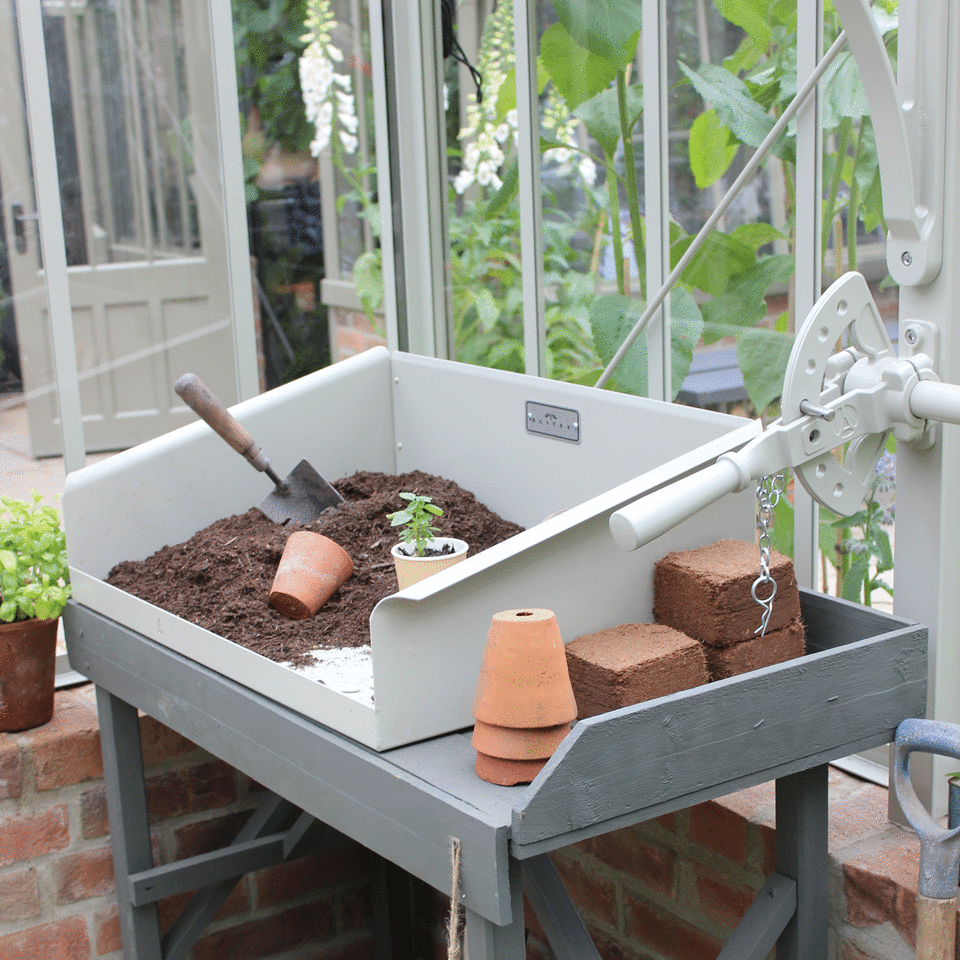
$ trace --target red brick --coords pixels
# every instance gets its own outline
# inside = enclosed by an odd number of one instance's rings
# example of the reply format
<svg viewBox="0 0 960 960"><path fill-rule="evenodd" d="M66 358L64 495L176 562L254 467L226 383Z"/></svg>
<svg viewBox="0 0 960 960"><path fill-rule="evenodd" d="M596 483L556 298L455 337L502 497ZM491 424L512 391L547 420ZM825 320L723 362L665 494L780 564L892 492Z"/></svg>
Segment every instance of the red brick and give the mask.
<svg viewBox="0 0 960 960"><path fill-rule="evenodd" d="M94 913L94 931L96 955L100 956L122 950L122 940L118 909L115 904Z"/></svg>
<svg viewBox="0 0 960 960"><path fill-rule="evenodd" d="M884 832L889 828L888 813L888 790L873 784L862 784L860 789L846 793L841 797L835 798L831 796L829 814L829 849L832 854L852 844Z"/></svg>
<svg viewBox="0 0 960 960"><path fill-rule="evenodd" d="M145 767L170 759L182 756L198 748L195 744L148 715L141 715L140 720L140 728L143 762Z"/></svg>
<svg viewBox="0 0 960 960"><path fill-rule="evenodd" d="M217 759L181 770L168 772L147 779L147 801L151 823L157 823L170 818L197 811L214 809L234 802L237 798L237 786L236 773L232 768Z"/></svg>
<svg viewBox="0 0 960 960"><path fill-rule="evenodd" d="M9 922L29 919L40 915L40 905L36 869L31 868L12 871L0 876L0 922Z"/></svg>
<svg viewBox="0 0 960 960"><path fill-rule="evenodd" d="M775 808L776 795L775 780L741 790L717 799L716 804L745 819L757 822L765 820L768 813Z"/></svg>
<svg viewBox="0 0 960 960"><path fill-rule="evenodd" d="M640 954L606 933L592 928L587 929L602 960L647 960L648 954L644 953L641 958Z"/></svg>
<svg viewBox="0 0 960 960"><path fill-rule="evenodd" d="M360 332L353 330L340 327L336 331L336 338L337 352L339 357L347 357L362 352L364 348L364 341L363 336Z"/></svg>
<svg viewBox="0 0 960 960"><path fill-rule="evenodd" d="M915 946L916 914L916 901L919 872L919 844L914 834L891 827L885 836L842 865L847 921L858 928L891 922L903 940L911 946Z"/></svg>
<svg viewBox="0 0 960 960"><path fill-rule="evenodd" d="M193 960L221 960L226 957L236 960L266 956L293 950L305 945L330 940L333 931L332 909L329 903L321 901L304 905L266 917L262 917L204 937L196 945L192 953Z"/></svg>
<svg viewBox="0 0 960 960"><path fill-rule="evenodd" d="M84 839L94 839L107 835L109 831L109 825L105 791L102 785L81 794L80 801L81 834Z"/></svg>
<svg viewBox="0 0 960 960"><path fill-rule="evenodd" d="M351 843L260 871L256 875L258 906L276 906L289 901L301 898L305 893L343 883L361 881L368 878L370 866L369 858L365 849L359 845Z"/></svg>
<svg viewBox="0 0 960 960"><path fill-rule="evenodd" d="M234 887L214 918L214 922L225 920L249 911L252 905L249 890L249 884L246 877L242 877ZM193 893L186 893L165 898L158 902L158 912L161 931L165 933L172 925L191 898Z"/></svg>
<svg viewBox="0 0 960 960"><path fill-rule="evenodd" d="M92 898L106 895L114 890L114 871L111 847L100 847L61 857L53 866L53 874L57 892L56 899L59 905L69 904Z"/></svg>
<svg viewBox="0 0 960 960"><path fill-rule="evenodd" d="M84 697L72 691L60 691L55 698L55 710L53 718L49 723L30 732L25 738L33 752L37 789L41 791L54 790L64 786L102 778L103 770L98 721L96 713Z"/></svg>
<svg viewBox="0 0 960 960"><path fill-rule="evenodd" d="M79 917L72 917L9 934L0 938L0 957L11 958L29 958L29 960L90 960L91 949L85 921Z"/></svg>
<svg viewBox="0 0 960 960"><path fill-rule="evenodd" d="M0 867L65 848L70 843L67 806L60 805L34 817L13 817L0 821Z"/></svg>
<svg viewBox="0 0 960 960"><path fill-rule="evenodd" d="M340 916L340 930L344 932L350 932L368 929L372 923L373 915L370 897L370 890L368 885L356 890L341 892L338 897L338 901Z"/></svg>
<svg viewBox="0 0 960 960"><path fill-rule="evenodd" d="M747 821L738 813L713 800L690 808L689 817L688 835L691 841L713 851L742 866L746 866L747 852Z"/></svg>
<svg viewBox="0 0 960 960"><path fill-rule="evenodd" d="M658 910L649 903L624 895L625 929L629 937L645 947L672 960L715 960L723 945L701 931L666 913Z"/></svg>
<svg viewBox="0 0 960 960"><path fill-rule="evenodd" d="M217 850L232 843L251 815L251 811L241 811L222 816L217 816L206 820L184 824L174 831L176 858L181 859Z"/></svg>
<svg viewBox="0 0 960 960"><path fill-rule="evenodd" d="M673 850L647 841L641 838L633 828L626 828L583 841L577 845L580 849L620 872L662 894L672 898L676 896L677 873L676 854Z"/></svg>
<svg viewBox="0 0 960 960"><path fill-rule="evenodd" d="M616 887L610 878L599 873L585 868L582 864L571 861L562 855L556 855L552 859L572 901L585 913L608 925L615 925L617 916Z"/></svg>
<svg viewBox="0 0 960 960"><path fill-rule="evenodd" d="M20 751L18 745L7 736L3 734L0 738L0 800L17 798L21 796L22 790L22 767Z"/></svg>
<svg viewBox="0 0 960 960"><path fill-rule="evenodd" d="M700 908L706 917L731 930L737 925L756 897L756 891L747 886L735 884L708 867L693 863L691 867Z"/></svg>

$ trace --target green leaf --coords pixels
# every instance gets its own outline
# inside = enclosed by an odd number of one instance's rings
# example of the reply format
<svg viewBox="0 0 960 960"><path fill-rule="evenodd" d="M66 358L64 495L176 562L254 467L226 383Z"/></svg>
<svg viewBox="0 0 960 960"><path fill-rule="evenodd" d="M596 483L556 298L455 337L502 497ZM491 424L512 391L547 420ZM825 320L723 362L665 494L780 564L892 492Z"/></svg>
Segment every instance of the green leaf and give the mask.
<svg viewBox="0 0 960 960"><path fill-rule="evenodd" d="M546 72L565 101L570 112L580 105L611 85L616 78L617 68L609 61L596 55L575 42L560 22L547 29L541 38L540 59Z"/></svg>
<svg viewBox="0 0 960 960"><path fill-rule="evenodd" d="M720 123L715 110L710 109L705 111L698 116L691 127L689 143L689 156L697 187L702 190L715 183L728 169L736 154L739 144L732 138L730 129Z"/></svg>
<svg viewBox="0 0 960 960"><path fill-rule="evenodd" d="M503 174L500 188L483 209L482 214L486 219L491 219L499 215L510 203L518 193L519 181L518 161L514 156L509 163ZM543 142L541 138L541 150L543 150Z"/></svg>
<svg viewBox="0 0 960 960"><path fill-rule="evenodd" d="M755 148L759 146L775 124L775 120L754 100L744 82L724 68L711 64L704 64L695 72L680 61L679 66L700 95L716 112L721 123L728 127L739 141ZM773 154L782 158L785 154L785 139L782 135L772 149Z"/></svg>
<svg viewBox="0 0 960 960"><path fill-rule="evenodd" d="M767 15L769 5L768 0L716 0L717 7L722 16L729 21L741 27L750 37L759 49L766 50L770 45L771 33Z"/></svg>
<svg viewBox="0 0 960 960"><path fill-rule="evenodd" d="M590 310L590 323L596 351L605 367L610 362L645 309L645 303L617 294L596 298ZM694 349L700 339L703 323L696 303L687 291L675 288L670 294L671 334L671 377L674 397L688 372ZM642 333L634 342L611 376L609 383L613 389L640 396L648 396L647 357L647 339Z"/></svg>
<svg viewBox="0 0 960 960"><path fill-rule="evenodd" d="M749 397L756 411L761 413L782 394L785 371L794 340L791 336L760 328L753 328L742 332L737 344L737 356Z"/></svg>
<svg viewBox="0 0 960 960"><path fill-rule="evenodd" d="M604 90L579 106L573 114L583 121L589 132L608 158L614 158L622 135L619 110L618 95L615 87ZM630 130L643 111L642 88L631 84L627 89L627 115Z"/></svg>
<svg viewBox="0 0 960 960"><path fill-rule="evenodd" d="M507 73L498 90L495 112L496 123L502 123L506 118L508 113L517 107L516 84L516 69L512 68ZM542 94L550 78L544 64L538 58L537 65L537 77L538 95Z"/></svg>
<svg viewBox="0 0 960 960"><path fill-rule="evenodd" d="M751 247L755 252L764 246L777 240L783 240L787 239L783 233L771 225L761 221L759 222L742 224L732 231L731 236Z"/></svg>
<svg viewBox="0 0 960 960"><path fill-rule="evenodd" d="M636 49L642 24L641 4L633 0L554 0L554 5L560 21L573 39L581 46L613 64L616 69L623 69L633 59Z"/></svg>
<svg viewBox="0 0 960 960"><path fill-rule="evenodd" d="M731 278L752 269L757 263L756 255L748 245L731 235L716 230L709 234L701 247L682 275L683 282L715 296L722 294L727 288ZM689 235L671 245L671 267L675 267L694 239Z"/></svg>

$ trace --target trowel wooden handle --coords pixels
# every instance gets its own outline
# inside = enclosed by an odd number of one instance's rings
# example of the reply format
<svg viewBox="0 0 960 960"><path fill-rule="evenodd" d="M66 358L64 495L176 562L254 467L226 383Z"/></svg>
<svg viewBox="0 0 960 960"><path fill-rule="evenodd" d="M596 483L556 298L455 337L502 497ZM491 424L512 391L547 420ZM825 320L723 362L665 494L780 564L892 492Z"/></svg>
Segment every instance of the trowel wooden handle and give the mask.
<svg viewBox="0 0 960 960"><path fill-rule="evenodd" d="M917 899L918 916L917 923L917 947L916 956L917 960L954 960L956 943L956 899L937 900L918 894Z"/></svg>
<svg viewBox="0 0 960 960"><path fill-rule="evenodd" d="M251 462L258 470L263 471L269 468L269 461L250 435L230 413L224 405L195 374L187 373L180 377L174 385L175 391L187 405L233 448Z"/></svg>

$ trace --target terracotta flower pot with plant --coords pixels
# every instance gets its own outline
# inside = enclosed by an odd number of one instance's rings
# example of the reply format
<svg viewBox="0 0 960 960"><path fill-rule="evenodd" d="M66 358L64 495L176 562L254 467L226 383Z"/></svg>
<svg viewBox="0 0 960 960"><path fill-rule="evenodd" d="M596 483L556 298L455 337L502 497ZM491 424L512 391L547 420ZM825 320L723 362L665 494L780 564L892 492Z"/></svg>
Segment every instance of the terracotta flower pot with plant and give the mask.
<svg viewBox="0 0 960 960"><path fill-rule="evenodd" d="M409 504L403 509L387 515L393 527L402 527L401 542L393 547L391 552L396 568L399 589L403 589L466 558L469 545L461 539L450 537L437 537L438 529L432 526L433 519L443 515L442 509L432 501L431 497L408 492L402 492L398 495Z"/></svg>
<svg viewBox="0 0 960 960"><path fill-rule="evenodd" d="M0 497L0 674L0 731L9 732L28 729L48 722L53 716L57 630L59 617L70 595L69 569L60 511L51 505L40 505L44 495L32 490L32 503L5 496Z"/></svg>

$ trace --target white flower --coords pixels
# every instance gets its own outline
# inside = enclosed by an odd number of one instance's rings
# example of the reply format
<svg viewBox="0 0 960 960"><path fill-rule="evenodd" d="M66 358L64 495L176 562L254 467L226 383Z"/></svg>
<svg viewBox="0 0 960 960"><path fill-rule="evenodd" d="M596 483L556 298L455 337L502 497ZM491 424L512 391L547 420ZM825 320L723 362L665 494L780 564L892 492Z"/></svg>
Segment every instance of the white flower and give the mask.
<svg viewBox="0 0 960 960"><path fill-rule="evenodd" d="M352 154L356 151L358 144L358 138L345 131L340 131L339 136L347 153Z"/></svg>

